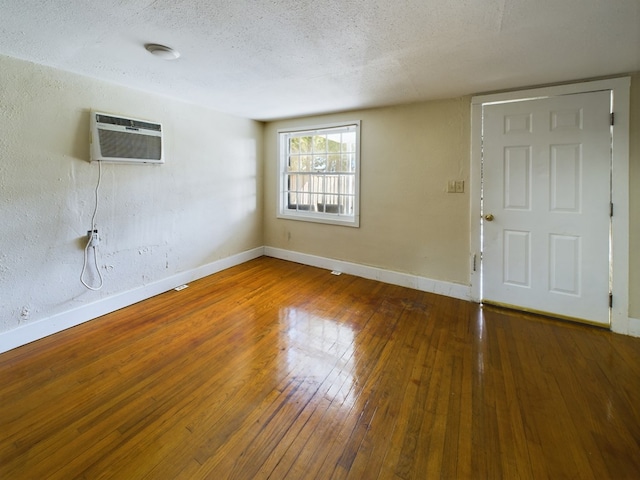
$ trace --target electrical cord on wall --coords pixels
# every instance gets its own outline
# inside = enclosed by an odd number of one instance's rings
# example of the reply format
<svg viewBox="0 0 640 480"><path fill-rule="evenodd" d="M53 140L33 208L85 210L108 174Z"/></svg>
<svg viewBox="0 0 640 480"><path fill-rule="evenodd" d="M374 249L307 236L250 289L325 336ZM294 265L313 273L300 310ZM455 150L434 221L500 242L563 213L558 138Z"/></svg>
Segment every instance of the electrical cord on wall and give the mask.
<svg viewBox="0 0 640 480"><path fill-rule="evenodd" d="M98 264L97 255L97 246L99 242L98 230L96 224L96 218L99 205L99 190L101 182L102 170L102 162L97 162L99 168L98 181L95 190L95 206L91 223L91 229L88 233L87 243L84 249L84 258L82 271L80 277L81 283L88 289L95 291L99 290L102 288L104 281ZM99 281L98 286L92 286L85 282L84 278L88 262L88 255L89 248L93 249L94 264L98 275Z"/></svg>

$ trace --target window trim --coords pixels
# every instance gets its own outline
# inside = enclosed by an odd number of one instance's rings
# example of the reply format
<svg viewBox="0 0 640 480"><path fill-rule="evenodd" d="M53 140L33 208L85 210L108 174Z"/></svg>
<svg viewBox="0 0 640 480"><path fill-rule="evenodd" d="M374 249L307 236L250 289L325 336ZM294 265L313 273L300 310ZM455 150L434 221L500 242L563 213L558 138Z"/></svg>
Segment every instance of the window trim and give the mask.
<svg viewBox="0 0 640 480"><path fill-rule="evenodd" d="M345 121L316 125L300 126L278 129L276 133L277 149L277 174L278 178L277 185L278 190L277 197L276 214L277 218L318 223L354 227L360 227L360 146L361 120ZM353 216L328 214L321 212L292 211L286 208L286 201L287 189L285 184L286 168L286 153L282 150L286 147L283 134L294 133L306 133L313 134L322 130L344 128L354 125L356 134L355 153L354 200L354 211Z"/></svg>

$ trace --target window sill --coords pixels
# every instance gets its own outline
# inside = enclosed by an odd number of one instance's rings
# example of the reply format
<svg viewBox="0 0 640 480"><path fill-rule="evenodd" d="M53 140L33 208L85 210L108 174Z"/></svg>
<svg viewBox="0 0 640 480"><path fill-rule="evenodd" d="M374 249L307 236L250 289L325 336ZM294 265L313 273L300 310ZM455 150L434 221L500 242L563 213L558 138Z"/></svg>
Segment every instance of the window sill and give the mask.
<svg viewBox="0 0 640 480"><path fill-rule="evenodd" d="M299 211L295 213L283 212L278 213L277 218L282 219L325 224L358 228L359 226L359 216L351 217L335 215L329 215L317 214L303 211Z"/></svg>

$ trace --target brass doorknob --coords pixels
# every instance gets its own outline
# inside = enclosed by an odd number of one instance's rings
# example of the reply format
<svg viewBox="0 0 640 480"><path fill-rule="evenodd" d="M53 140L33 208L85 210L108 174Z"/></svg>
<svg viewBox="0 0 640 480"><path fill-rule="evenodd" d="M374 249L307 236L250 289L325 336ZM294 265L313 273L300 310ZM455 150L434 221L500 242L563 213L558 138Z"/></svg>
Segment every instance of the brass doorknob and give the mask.
<svg viewBox="0 0 640 480"><path fill-rule="evenodd" d="M492 214L487 214L485 217L486 221L489 221L490 222L494 220L494 215Z"/></svg>

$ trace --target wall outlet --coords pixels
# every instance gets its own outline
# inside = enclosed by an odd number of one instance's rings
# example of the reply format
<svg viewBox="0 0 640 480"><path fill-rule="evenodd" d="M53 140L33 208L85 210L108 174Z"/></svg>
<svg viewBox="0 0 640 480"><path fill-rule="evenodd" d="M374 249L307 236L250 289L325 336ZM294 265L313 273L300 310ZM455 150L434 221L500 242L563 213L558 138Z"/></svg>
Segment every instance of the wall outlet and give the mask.
<svg viewBox="0 0 640 480"><path fill-rule="evenodd" d="M93 230L87 231L87 237L89 244L89 246L94 247L98 245L100 240L99 239L98 230L97 229Z"/></svg>
<svg viewBox="0 0 640 480"><path fill-rule="evenodd" d="M462 180L449 180L447 184L447 193L464 193L464 181Z"/></svg>

